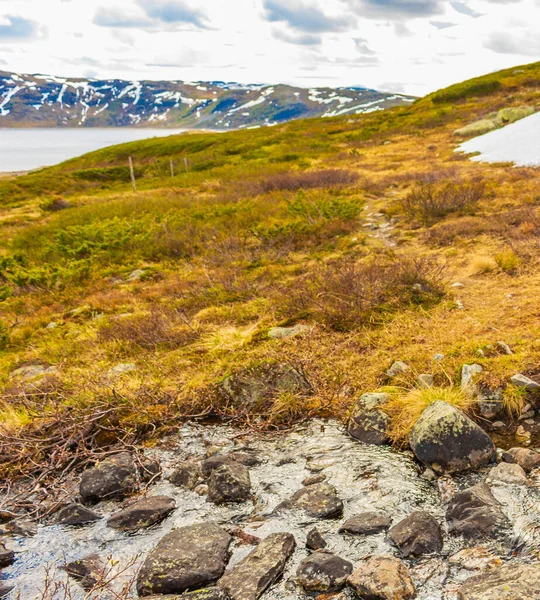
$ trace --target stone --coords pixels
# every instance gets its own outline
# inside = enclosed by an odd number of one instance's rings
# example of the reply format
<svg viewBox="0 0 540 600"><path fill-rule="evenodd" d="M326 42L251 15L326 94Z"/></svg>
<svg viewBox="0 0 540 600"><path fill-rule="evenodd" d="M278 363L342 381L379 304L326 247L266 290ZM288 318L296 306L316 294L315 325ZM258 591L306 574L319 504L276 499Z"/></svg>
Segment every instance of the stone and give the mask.
<svg viewBox="0 0 540 600"><path fill-rule="evenodd" d="M230 600L230 598L224 590L218 587L209 587L179 594L165 596L161 595L157 596L151 596L147 597L147 600Z"/></svg>
<svg viewBox="0 0 540 600"><path fill-rule="evenodd" d="M3 582L0 582L0 598L3 598L7 596L14 588L14 586L7 584Z"/></svg>
<svg viewBox="0 0 540 600"><path fill-rule="evenodd" d="M441 353L436 353L432 358L433 361L439 362L445 359L445 355Z"/></svg>
<svg viewBox="0 0 540 600"><path fill-rule="evenodd" d="M15 555L13 551L8 549L3 542L0 541L0 568L4 568L12 565L15 561Z"/></svg>
<svg viewBox="0 0 540 600"><path fill-rule="evenodd" d="M136 467L131 455L128 453L121 453L110 458L97 465L97 466L86 471L82 475L79 489L82 500L87 504L93 504L105 499L121 499L137 490L137 472Z"/></svg>
<svg viewBox="0 0 540 600"><path fill-rule="evenodd" d="M510 484L525 485L529 485L529 481L523 468L516 464L502 462L491 469L487 477L487 482L501 482Z"/></svg>
<svg viewBox="0 0 540 600"><path fill-rule="evenodd" d="M399 549L404 557L423 555L441 551L443 544L441 529L438 522L428 513L421 511L416 511L392 527L389 531L389 536L392 541Z"/></svg>
<svg viewBox="0 0 540 600"><path fill-rule="evenodd" d="M540 575L540 563L524 565L518 564L510 564L494 569L490 569L483 573L467 579L458 592L458 600L535 600L540 597L539 589Z"/></svg>
<svg viewBox="0 0 540 600"><path fill-rule="evenodd" d="M409 441L412 450L417 458L436 472L459 472L478 468L494 460L496 453L496 449L490 437L482 429L460 410L441 400L434 402L426 408L412 430Z"/></svg>
<svg viewBox="0 0 540 600"><path fill-rule="evenodd" d="M526 448L516 447L518 448L513 448L504 453L502 458L506 462L513 462L519 465L526 472L530 472L535 468L540 467L540 453Z"/></svg>
<svg viewBox="0 0 540 600"><path fill-rule="evenodd" d="M136 501L124 509L110 517L107 522L108 526L115 529L127 532L134 532L140 529L149 527L164 520L176 507L175 501L171 498L164 496L153 496Z"/></svg>
<svg viewBox="0 0 540 600"><path fill-rule="evenodd" d="M429 374L420 374L417 379L418 385L421 389L422 388L428 389L434 386L434 379L433 375Z"/></svg>
<svg viewBox="0 0 540 600"><path fill-rule="evenodd" d="M303 509L309 516L316 518L327 519L340 517L343 512L343 503L337 495L336 487L326 483L321 483L305 487L297 491L292 497L290 502L294 507Z"/></svg>
<svg viewBox="0 0 540 600"><path fill-rule="evenodd" d="M361 564L348 579L348 584L362 600L406 600L413 599L416 595L416 590L407 567L401 560L390 556L377 556L369 559Z"/></svg>
<svg viewBox="0 0 540 600"><path fill-rule="evenodd" d="M81 559L73 561L65 565L64 568L68 575L76 579L85 590L90 590L95 587L98 582L103 579L105 566L98 554L91 554Z"/></svg>
<svg viewBox="0 0 540 600"><path fill-rule="evenodd" d="M470 137L482 135L497 128L496 122L492 119L481 119L465 126L453 132L453 135L459 137Z"/></svg>
<svg viewBox="0 0 540 600"><path fill-rule="evenodd" d="M103 518L94 512L81 505L76 503L72 503L64 507L58 511L56 521L58 524L65 525L76 526L88 524L100 520Z"/></svg>
<svg viewBox="0 0 540 600"><path fill-rule="evenodd" d="M302 485L305 486L313 485L315 484L324 482L327 478L325 474L321 473L315 475L313 475L306 478L302 481Z"/></svg>
<svg viewBox="0 0 540 600"><path fill-rule="evenodd" d="M268 337L272 339L283 339L293 337L305 333L310 329L307 325L298 324L292 327L275 327L271 328L268 332Z"/></svg>
<svg viewBox="0 0 540 600"><path fill-rule="evenodd" d="M37 525L31 521L21 520L15 520L11 521L0 527L0 535L8 535L16 537L29 537L34 536L37 532Z"/></svg>
<svg viewBox="0 0 540 600"><path fill-rule="evenodd" d="M114 377L122 375L136 370L137 368L134 363L121 363L116 365L107 371L107 376Z"/></svg>
<svg viewBox="0 0 540 600"><path fill-rule="evenodd" d="M496 344L497 349L503 354L510 355L514 354L513 353L513 352L508 344L503 341L497 341Z"/></svg>
<svg viewBox="0 0 540 600"><path fill-rule="evenodd" d="M450 285L450 287L458 289L461 289L465 287L465 285L461 282L454 282L454 283Z"/></svg>
<svg viewBox="0 0 540 600"><path fill-rule="evenodd" d="M306 591L313 592L326 592L337 591L343 588L348 578L353 573L353 566L350 562L330 553L322 551L318 551L301 561L296 573L297 580Z"/></svg>
<svg viewBox="0 0 540 600"><path fill-rule="evenodd" d="M481 373L483 372L483 367L478 364L465 364L462 366L461 381L461 389L466 392L472 395L476 395L477 391L475 382L475 378Z"/></svg>
<svg viewBox="0 0 540 600"><path fill-rule="evenodd" d="M406 373L410 370L410 366L404 362L400 361L395 361L386 373L388 377L393 378Z"/></svg>
<svg viewBox="0 0 540 600"><path fill-rule="evenodd" d="M143 276L145 275L145 271L142 269L137 269L133 271L125 278L126 283L131 283L135 282L140 281Z"/></svg>
<svg viewBox="0 0 540 600"><path fill-rule="evenodd" d="M483 571L489 568L501 567L502 561L500 557L491 553L488 549L481 547L475 547L471 548L466 548L449 557L449 564L472 571L477 570Z"/></svg>
<svg viewBox="0 0 540 600"><path fill-rule="evenodd" d="M145 483L148 483L156 481L161 477L162 473L161 465L158 459L150 457L146 457L141 460L140 463L139 473L141 481Z"/></svg>
<svg viewBox="0 0 540 600"><path fill-rule="evenodd" d="M230 502L242 502L248 500L252 497L251 483L248 469L243 464L232 462L223 465L212 471L208 481L208 500L216 504L220 504Z"/></svg>
<svg viewBox="0 0 540 600"><path fill-rule="evenodd" d="M375 445L380 445L386 443L388 439L387 431L390 423L390 418L380 407L390 399L389 395L385 393L369 393L361 396L354 407L349 419L348 426L348 432L354 438L362 442Z"/></svg>
<svg viewBox="0 0 540 600"><path fill-rule="evenodd" d="M282 575L288 560L293 553L296 545L294 537L291 533L273 533L266 538L249 554L222 577L218 585L226 591L232 600L257 600L265 591L271 585Z"/></svg>
<svg viewBox="0 0 540 600"><path fill-rule="evenodd" d="M37 365L28 365L18 368L11 372L10 377L24 379L34 379L43 377L49 375L53 375L57 374L57 369L51 366Z"/></svg>
<svg viewBox="0 0 540 600"><path fill-rule="evenodd" d="M533 380L526 376L521 374L516 374L510 378L511 382L518 387L522 387L530 391L532 391L540 389L540 384L539 384Z"/></svg>
<svg viewBox="0 0 540 600"><path fill-rule="evenodd" d="M348 533L356 535L369 535L379 533L388 529L391 524L391 519L383 513L373 511L361 513L350 518L342 524L339 530L340 533Z"/></svg>
<svg viewBox="0 0 540 600"><path fill-rule="evenodd" d="M193 491L202 480L202 472L200 464L195 462L187 461L176 467L169 477L169 481L174 485L180 487L185 487Z"/></svg>
<svg viewBox="0 0 540 600"><path fill-rule="evenodd" d="M165 536L150 553L144 562L137 576L137 590L140 597L153 594L173 594L204 587L215 582L222 576L229 558L229 547L232 537L215 523L204 523L191 525L174 530Z"/></svg>
<svg viewBox="0 0 540 600"><path fill-rule="evenodd" d="M487 484L481 483L455 494L449 503L446 513L449 528L449 532L473 539L492 535L502 530L508 526L508 521L501 509L501 505L492 494Z"/></svg>
<svg viewBox="0 0 540 600"><path fill-rule="evenodd" d="M497 398L496 395L486 396L481 393L476 405L476 412L482 417L487 420L493 420L500 416L504 411L504 405L502 397Z"/></svg>
<svg viewBox="0 0 540 600"><path fill-rule="evenodd" d="M306 547L310 550L321 550L327 547L327 543L317 528L313 528L307 535L306 540Z"/></svg>

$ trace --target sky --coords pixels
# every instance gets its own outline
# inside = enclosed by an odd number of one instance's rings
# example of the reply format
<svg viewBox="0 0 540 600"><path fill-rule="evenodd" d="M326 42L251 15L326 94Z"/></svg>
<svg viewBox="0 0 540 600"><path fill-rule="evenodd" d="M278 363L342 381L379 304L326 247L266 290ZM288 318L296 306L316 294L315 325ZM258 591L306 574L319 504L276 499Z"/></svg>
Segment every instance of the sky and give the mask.
<svg viewBox="0 0 540 600"><path fill-rule="evenodd" d="M540 0L0 0L0 70L22 73L39 73L73 77L205 81L218 80L245 83L284 83L305 87L363 86L381 90L421 95L465 79L504 68L540 60Z"/></svg>

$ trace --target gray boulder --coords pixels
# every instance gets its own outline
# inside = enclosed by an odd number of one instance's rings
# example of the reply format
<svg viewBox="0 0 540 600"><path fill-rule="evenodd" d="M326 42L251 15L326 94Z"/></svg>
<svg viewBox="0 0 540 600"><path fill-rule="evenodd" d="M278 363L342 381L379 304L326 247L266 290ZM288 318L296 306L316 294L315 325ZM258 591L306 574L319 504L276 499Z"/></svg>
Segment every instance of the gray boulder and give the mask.
<svg viewBox="0 0 540 600"><path fill-rule="evenodd" d="M410 446L417 458L436 472L456 472L474 469L493 461L496 455L496 449L490 437L482 429L460 410L443 401L436 401L426 408L412 430L409 439Z"/></svg>
<svg viewBox="0 0 540 600"><path fill-rule="evenodd" d="M81 497L86 504L94 504L105 499L120 499L132 493L137 490L137 470L134 461L129 453L121 453L106 460L95 467L85 471L82 475L79 489Z"/></svg>
<svg viewBox="0 0 540 600"><path fill-rule="evenodd" d="M492 535L507 527L509 523L501 509L501 505L493 496L487 484L481 483L457 493L451 499L447 509L446 516L449 527L449 532L473 539Z"/></svg>
<svg viewBox="0 0 540 600"><path fill-rule="evenodd" d="M145 560L138 574L137 581L137 589L139 596L148 596L154 594L173 594L204 587L217 581L223 573L229 558L229 547L232 537L214 522L187 526L174 530L163 538Z"/></svg>
<svg viewBox="0 0 540 600"><path fill-rule="evenodd" d="M127 532L134 532L140 529L149 527L160 522L164 519L175 509L176 505L175 501L171 498L164 496L154 496L139 500L109 518L107 522L108 526L115 529Z"/></svg>
<svg viewBox="0 0 540 600"><path fill-rule="evenodd" d="M458 593L458 600L535 600L540 598L540 563L523 565L511 564L496 568L490 569L481 574L472 577L465 581Z"/></svg>
<svg viewBox="0 0 540 600"><path fill-rule="evenodd" d="M356 593L359 597L365 600L410 600L416 596L416 590L407 567L403 562L396 558L389 556L380 556L371 558L360 565L348 579L348 584Z"/></svg>
<svg viewBox="0 0 540 600"><path fill-rule="evenodd" d="M350 562L330 553L323 551L318 551L301 561L296 573L297 580L304 589L310 592L328 592L340 590L345 584L348 577L352 574L353 566Z"/></svg>
<svg viewBox="0 0 540 600"><path fill-rule="evenodd" d="M58 524L76 526L91 523L99 520L103 517L101 517L92 511L81 505L76 503L72 503L64 507L58 511L56 520Z"/></svg>
<svg viewBox="0 0 540 600"><path fill-rule="evenodd" d="M287 533L274 533L265 538L256 548L221 578L218 585L227 592L232 600L257 600L271 584L275 582L282 574L288 560L293 553L296 545L294 535Z"/></svg>
<svg viewBox="0 0 540 600"><path fill-rule="evenodd" d="M388 441L387 432L391 418L379 407L389 400L389 395L384 393L368 393L360 397L351 413L348 425L348 432L354 438L362 442L370 444L379 445L383 444Z"/></svg>
<svg viewBox="0 0 540 600"><path fill-rule="evenodd" d="M303 509L310 517L325 519L336 518L342 515L343 511L343 503L337 495L337 491L335 487L326 483L321 483L305 487L297 491L291 498L290 503L293 507Z"/></svg>
<svg viewBox="0 0 540 600"><path fill-rule="evenodd" d="M344 533L348 533L356 535L369 535L379 533L388 529L391 524L391 519L383 513L372 511L358 514L350 518L341 525L339 532Z"/></svg>
<svg viewBox="0 0 540 600"><path fill-rule="evenodd" d="M219 468L212 471L208 481L208 500L216 504L220 504L228 502L242 502L252 498L251 483L248 469L243 464L233 462L222 464Z"/></svg>
<svg viewBox="0 0 540 600"><path fill-rule="evenodd" d="M421 511L416 511L392 527L389 531L389 536L393 543L397 546L404 557L415 556L420 556L424 554L431 554L442 550L443 542L441 529L439 523L428 513Z"/></svg>

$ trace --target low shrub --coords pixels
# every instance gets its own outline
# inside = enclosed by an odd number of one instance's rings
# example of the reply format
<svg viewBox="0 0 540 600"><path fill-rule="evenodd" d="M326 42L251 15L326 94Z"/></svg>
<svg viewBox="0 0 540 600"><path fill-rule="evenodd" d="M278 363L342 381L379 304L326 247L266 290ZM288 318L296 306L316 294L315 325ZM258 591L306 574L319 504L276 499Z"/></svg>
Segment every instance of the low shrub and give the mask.
<svg viewBox="0 0 540 600"><path fill-rule="evenodd" d="M327 170L311 171L306 172L298 171L294 171L283 173L279 173L272 176L268 177L259 184L259 188L261 192L267 192L279 190L283 190L294 191L302 189L327 188L354 184L359 178L357 174L344 169L325 169Z"/></svg>
<svg viewBox="0 0 540 600"><path fill-rule="evenodd" d="M474 97L487 95L501 89L502 85L500 81L496 79L486 79L485 77L480 79L473 79L450 87L442 91L434 93L431 97L434 104L439 104L452 103Z"/></svg>

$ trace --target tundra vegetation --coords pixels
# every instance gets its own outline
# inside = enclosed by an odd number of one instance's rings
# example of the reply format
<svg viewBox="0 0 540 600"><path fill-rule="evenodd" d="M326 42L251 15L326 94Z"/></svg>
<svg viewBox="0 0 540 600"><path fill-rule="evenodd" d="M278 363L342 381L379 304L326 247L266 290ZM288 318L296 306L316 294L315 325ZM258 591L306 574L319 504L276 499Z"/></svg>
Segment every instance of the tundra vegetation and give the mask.
<svg viewBox="0 0 540 600"><path fill-rule="evenodd" d="M533 377L540 373L540 325L537 318L540 293L540 174L538 169L472 162L455 150L454 131L506 107L540 106L540 62L453 86L407 106L370 114L297 121L274 127L231 132L184 134L107 148L44 170L0 179L0 472L3 477L33 474L41 481L75 467L81 468L116 444L149 443L191 418L220 418L258 429L282 427L315 416L346 418L358 395L388 386L387 370L395 360L406 360L411 370L393 379L388 410L393 418L394 440L403 441L427 404L441 398L474 414L475 406L459 389L461 365L476 362L484 367L477 384L503 390L509 418L518 414L526 396L507 382L517 372ZM264 404L233 403L220 392L220 384L227 376L289 364L309 382L310 394L283 391ZM420 373L433 373L436 391L415 389ZM273 327L307 326L291 337L268 336ZM137 191L131 189L128 157L134 160ZM512 354L500 350L500 339L512 349Z"/></svg>

